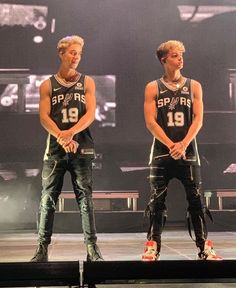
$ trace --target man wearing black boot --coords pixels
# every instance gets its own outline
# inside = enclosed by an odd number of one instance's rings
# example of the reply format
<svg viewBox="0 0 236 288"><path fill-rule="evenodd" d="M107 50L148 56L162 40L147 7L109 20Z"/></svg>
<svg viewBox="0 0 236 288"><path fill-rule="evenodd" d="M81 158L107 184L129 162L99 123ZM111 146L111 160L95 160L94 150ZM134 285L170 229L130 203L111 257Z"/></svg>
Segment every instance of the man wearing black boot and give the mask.
<svg viewBox="0 0 236 288"><path fill-rule="evenodd" d="M42 193L40 207L40 214L38 236L38 247L34 256L31 260L33 262L41 262L48 261L48 246L51 241L54 217L57 202L63 186L63 179L67 170L70 173L76 200L78 204L81 217L85 243L87 248L87 261L102 261L103 259L96 243L97 242L92 195L92 161L94 158L94 144L89 129L90 124L94 121L96 105L94 80L90 77L79 73L76 69L81 59L82 49L85 41L79 36L69 36L60 40L57 47L59 56L61 62L58 72L42 83L40 87L40 120L42 125L48 133L47 143L44 158L42 174Z"/></svg>
<svg viewBox="0 0 236 288"><path fill-rule="evenodd" d="M150 219L150 224L144 251L142 258L145 261L155 261L160 259L161 243L161 236L165 223L167 215L167 208L165 204L168 184L171 179L176 178L181 181L185 189L188 206L189 223L192 223L195 236L195 240L198 251L197 259L202 260L219 260L222 258L215 254L211 241L206 239L207 235L205 224L205 213L207 209L203 207L201 199L200 186L201 182L200 167L200 163L196 141L196 137L202 126L203 118L203 112L202 89L201 84L195 80L184 77L181 73L183 66L183 55L185 48L182 42L173 40L160 44L157 50L157 56L164 69L164 74L160 79L149 82L145 89L145 95L144 110L146 126L154 137L153 143L150 156L150 176L151 196L146 211ZM189 230L191 237L191 226Z"/></svg>

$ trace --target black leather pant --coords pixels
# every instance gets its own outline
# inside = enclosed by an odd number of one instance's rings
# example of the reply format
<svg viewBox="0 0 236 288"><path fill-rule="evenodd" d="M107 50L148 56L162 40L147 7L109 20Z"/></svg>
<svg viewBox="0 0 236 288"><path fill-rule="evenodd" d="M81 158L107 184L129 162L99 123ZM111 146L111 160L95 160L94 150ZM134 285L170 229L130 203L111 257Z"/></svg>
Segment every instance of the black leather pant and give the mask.
<svg viewBox="0 0 236 288"><path fill-rule="evenodd" d="M199 249L203 251L206 238L206 233L204 223L204 211L200 191L201 180L200 173L200 166L180 165L174 160L170 161L166 164L160 164L154 159L150 167L150 176L151 196L147 208L150 219L150 226L147 237L150 240L155 240L157 243L160 251L161 245L161 236L167 215L167 208L165 202L167 194L167 190L168 184L171 179L176 178L181 181L185 189L186 194L186 198L188 202L188 211L190 215L196 239L196 244Z"/></svg>

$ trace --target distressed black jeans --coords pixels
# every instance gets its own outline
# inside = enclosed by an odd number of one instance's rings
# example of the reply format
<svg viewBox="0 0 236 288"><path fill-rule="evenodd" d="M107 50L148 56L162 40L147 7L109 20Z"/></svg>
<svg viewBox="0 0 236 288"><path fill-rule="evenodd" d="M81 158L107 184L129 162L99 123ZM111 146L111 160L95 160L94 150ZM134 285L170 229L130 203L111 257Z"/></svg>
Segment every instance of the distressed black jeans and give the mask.
<svg viewBox="0 0 236 288"><path fill-rule="evenodd" d="M82 222L82 227L84 235L84 240L86 244L93 244L97 241L92 196L92 160L89 158L73 158L75 159L61 160L45 160L43 165L42 176L42 192L40 206L40 215L38 229L38 242L43 243L50 244L53 228L54 216L58 199L62 189L64 176L67 171L70 173L71 177L72 185L78 205L81 218L77 220Z"/></svg>

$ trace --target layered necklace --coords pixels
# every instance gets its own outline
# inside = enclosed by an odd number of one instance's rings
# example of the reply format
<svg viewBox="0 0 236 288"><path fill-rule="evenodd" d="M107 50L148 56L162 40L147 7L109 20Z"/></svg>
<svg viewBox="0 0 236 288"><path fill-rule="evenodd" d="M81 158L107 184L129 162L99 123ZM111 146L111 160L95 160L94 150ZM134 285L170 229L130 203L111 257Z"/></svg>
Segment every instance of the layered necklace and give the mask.
<svg viewBox="0 0 236 288"><path fill-rule="evenodd" d="M166 86L170 88L170 89L174 91L178 91L180 87L184 84L185 79L181 74L178 79L169 80L165 74L162 78L162 80Z"/></svg>
<svg viewBox="0 0 236 288"><path fill-rule="evenodd" d="M79 79L80 75L81 74L76 71L73 75L67 78L64 78L60 73L60 72L57 73L57 77L65 84L67 85L70 84L74 83Z"/></svg>

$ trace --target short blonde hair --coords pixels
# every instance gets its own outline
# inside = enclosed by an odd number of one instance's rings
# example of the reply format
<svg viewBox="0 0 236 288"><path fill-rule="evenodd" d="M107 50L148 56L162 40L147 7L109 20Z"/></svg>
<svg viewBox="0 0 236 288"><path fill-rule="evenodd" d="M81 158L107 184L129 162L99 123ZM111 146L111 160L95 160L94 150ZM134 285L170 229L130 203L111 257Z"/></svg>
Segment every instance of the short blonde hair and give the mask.
<svg viewBox="0 0 236 288"><path fill-rule="evenodd" d="M60 40L59 41L57 45L57 49L60 54L60 52L64 53L67 48L71 45L74 44L79 44L83 49L84 43L84 39L82 37L75 35L71 35L73 36L67 36L63 38Z"/></svg>
<svg viewBox="0 0 236 288"><path fill-rule="evenodd" d="M162 63L162 59L165 58L171 49L177 49L182 52L185 52L185 48L183 43L180 41L174 40L170 40L168 41L163 43L158 47L156 51L156 55L160 62Z"/></svg>

